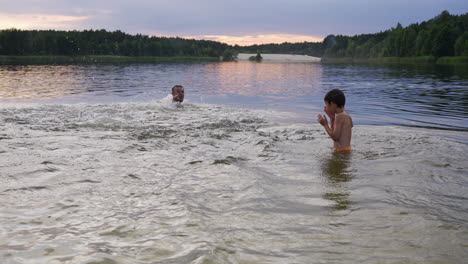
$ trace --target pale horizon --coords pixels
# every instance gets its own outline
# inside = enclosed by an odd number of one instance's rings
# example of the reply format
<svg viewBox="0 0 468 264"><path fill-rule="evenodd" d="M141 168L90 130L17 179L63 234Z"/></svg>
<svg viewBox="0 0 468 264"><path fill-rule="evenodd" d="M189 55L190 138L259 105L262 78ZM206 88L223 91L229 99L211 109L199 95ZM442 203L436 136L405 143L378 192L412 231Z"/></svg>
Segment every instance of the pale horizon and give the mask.
<svg viewBox="0 0 468 264"><path fill-rule="evenodd" d="M189 36L184 38L192 39L205 40L210 40L228 44L230 45L249 46L253 45L272 44L279 44L287 42L291 43L312 42L322 42L324 38L322 37L308 36L289 34L266 34L264 35L259 35L237 36L218 36L214 35L196 36Z"/></svg>

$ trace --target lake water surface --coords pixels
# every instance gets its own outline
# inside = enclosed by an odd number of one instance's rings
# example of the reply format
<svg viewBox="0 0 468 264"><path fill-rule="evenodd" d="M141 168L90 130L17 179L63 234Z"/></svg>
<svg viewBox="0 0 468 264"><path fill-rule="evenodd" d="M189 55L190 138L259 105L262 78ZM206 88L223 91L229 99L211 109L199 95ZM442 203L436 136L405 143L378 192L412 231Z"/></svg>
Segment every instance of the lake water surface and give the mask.
<svg viewBox="0 0 468 264"><path fill-rule="evenodd" d="M357 124L399 125L464 131L468 131L468 123L466 117L468 110L468 66L400 65L389 66L340 64L326 65L314 63L268 63L234 62L232 63L200 63L142 64L61 65L0 65L0 102L81 103L147 102L165 97L176 83L186 86L186 98L193 103L207 103L238 107L285 111L295 113L299 122L315 122L315 113L323 109L323 95L330 89L339 88L346 92L348 112L354 114Z"/></svg>
<svg viewBox="0 0 468 264"><path fill-rule="evenodd" d="M0 263L362 263L464 263L468 257L468 163L466 157L468 138L468 71L466 67L409 65L405 66L293 63L237 63L116 64L78 65L0 65ZM332 142L314 118L323 109L323 95L332 88L344 89L348 100L346 106L354 121L352 154L347 155L332 153ZM179 108L165 98L175 83L186 86L186 101Z"/></svg>

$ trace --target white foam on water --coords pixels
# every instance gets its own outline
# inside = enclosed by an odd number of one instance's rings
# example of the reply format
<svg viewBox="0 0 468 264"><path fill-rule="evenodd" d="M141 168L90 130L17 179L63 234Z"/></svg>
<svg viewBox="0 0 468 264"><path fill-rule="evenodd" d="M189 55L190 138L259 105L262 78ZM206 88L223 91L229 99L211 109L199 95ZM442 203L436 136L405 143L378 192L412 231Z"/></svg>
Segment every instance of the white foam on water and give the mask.
<svg viewBox="0 0 468 264"><path fill-rule="evenodd" d="M340 255L342 262L353 263L359 258L354 253L372 249L376 262L381 259L404 260L434 260L450 247L452 261L466 256L462 236L467 233L466 216L466 177L461 177L468 168L465 159L466 144L452 140L432 131L394 127L356 126L353 131L353 154L344 156L331 152L332 143L320 125L280 123L291 114L228 108L222 106L185 103L178 107L166 98L160 101L144 103L50 105L5 105L0 108L0 199L2 203L0 210L0 258L10 263L88 263L98 261L112 263L139 263L170 262L182 263L225 262L304 262L313 258L324 262L333 261Z"/></svg>

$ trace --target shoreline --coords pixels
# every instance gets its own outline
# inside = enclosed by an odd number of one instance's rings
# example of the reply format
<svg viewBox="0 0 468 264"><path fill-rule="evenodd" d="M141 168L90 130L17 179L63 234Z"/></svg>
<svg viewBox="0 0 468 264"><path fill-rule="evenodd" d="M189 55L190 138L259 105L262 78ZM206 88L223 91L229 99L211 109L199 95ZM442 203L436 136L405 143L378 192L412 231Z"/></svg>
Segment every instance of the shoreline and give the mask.
<svg viewBox="0 0 468 264"><path fill-rule="evenodd" d="M24 56L0 55L0 64L17 63L117 63L142 63L165 62L220 62L219 57L201 57L179 56L169 57L159 56L125 56L103 55L70 56L54 55L42 55ZM368 58L358 58L348 57L332 58L326 57L322 58L305 55L283 54L261 54L263 62L296 62L303 63L307 62L311 63L338 64L354 63L359 64L426 64L449 65L464 65L468 64L468 56L464 56L442 57L438 58L430 56L410 57L390 57ZM256 54L239 53L236 61L249 61L250 56L255 56Z"/></svg>
<svg viewBox="0 0 468 264"><path fill-rule="evenodd" d="M430 64L449 65L468 64L468 57L464 56L442 57L438 58L430 56L422 56L418 57L390 57L368 58L355 58L351 57L329 58L322 58L321 62L326 64L339 63L354 63L363 64L367 63L374 64Z"/></svg>
<svg viewBox="0 0 468 264"><path fill-rule="evenodd" d="M27 63L31 62L36 63L103 63L126 62L198 62L215 61L219 61L219 58L215 57L201 57L179 56L172 57L154 56L125 56L103 55L68 56L56 55L48 55L18 56L0 55L0 64L11 63Z"/></svg>
<svg viewBox="0 0 468 264"><path fill-rule="evenodd" d="M305 55L283 54L260 54L262 58L262 62L307 62L320 63L322 58ZM249 61L249 57L255 56L258 54L243 53L239 53L237 57L237 61Z"/></svg>

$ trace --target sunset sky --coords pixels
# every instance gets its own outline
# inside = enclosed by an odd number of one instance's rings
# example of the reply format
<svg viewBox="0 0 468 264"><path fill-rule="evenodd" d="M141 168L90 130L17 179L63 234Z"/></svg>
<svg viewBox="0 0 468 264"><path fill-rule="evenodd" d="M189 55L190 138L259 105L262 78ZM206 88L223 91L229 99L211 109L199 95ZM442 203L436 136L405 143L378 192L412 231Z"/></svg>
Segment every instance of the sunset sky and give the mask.
<svg viewBox="0 0 468 264"><path fill-rule="evenodd" d="M0 28L74 30L94 29L119 30L127 33L163 36L214 40L230 44L247 45L269 43L320 41L329 34L351 35L377 32L395 27L398 22L405 26L430 19L446 10L453 14L463 14L468 12L468 1L464 0L296 0L239 0L235 1L211 0L124 0L61 0L0 0Z"/></svg>

